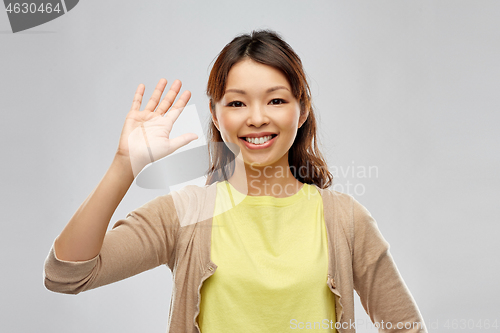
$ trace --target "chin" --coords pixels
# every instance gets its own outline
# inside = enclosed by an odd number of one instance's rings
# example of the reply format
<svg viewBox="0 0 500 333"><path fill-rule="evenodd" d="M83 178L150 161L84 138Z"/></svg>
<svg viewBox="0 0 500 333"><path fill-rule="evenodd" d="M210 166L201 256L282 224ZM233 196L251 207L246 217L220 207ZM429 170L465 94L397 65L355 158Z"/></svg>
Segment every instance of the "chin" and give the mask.
<svg viewBox="0 0 500 333"><path fill-rule="evenodd" d="M245 164L249 166L257 167L261 167L270 166L276 164L277 160L272 161L268 160L263 160L247 159L249 160L244 160Z"/></svg>

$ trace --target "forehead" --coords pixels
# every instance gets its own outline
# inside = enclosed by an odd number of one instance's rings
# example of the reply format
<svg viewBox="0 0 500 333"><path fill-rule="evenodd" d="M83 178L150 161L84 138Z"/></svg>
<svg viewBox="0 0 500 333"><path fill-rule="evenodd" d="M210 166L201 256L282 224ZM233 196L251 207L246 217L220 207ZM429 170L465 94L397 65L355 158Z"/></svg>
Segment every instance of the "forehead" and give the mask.
<svg viewBox="0 0 500 333"><path fill-rule="evenodd" d="M242 89L265 90L270 87L278 85L282 85L290 89L290 85L286 76L279 70L273 67L256 62L250 59L246 59L239 62L232 66L228 74L226 85L226 89L235 88Z"/></svg>

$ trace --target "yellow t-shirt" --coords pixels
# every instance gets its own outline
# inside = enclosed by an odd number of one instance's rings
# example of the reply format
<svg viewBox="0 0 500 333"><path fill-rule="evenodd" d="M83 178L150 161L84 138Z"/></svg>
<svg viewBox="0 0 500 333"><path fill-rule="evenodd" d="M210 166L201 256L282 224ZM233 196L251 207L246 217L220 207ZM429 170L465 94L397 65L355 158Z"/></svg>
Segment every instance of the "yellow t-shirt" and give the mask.
<svg viewBox="0 0 500 333"><path fill-rule="evenodd" d="M322 197L313 185L306 184L296 193L283 199L270 196L246 196L235 189L228 181L218 183L215 212L224 207L225 212L214 217L212 230L211 259L218 267L213 275L204 282L201 289L200 312L198 322L202 333L247 332L273 333L294 332L299 328L324 332L335 332L335 296L330 290L327 284L328 254L327 234L323 214ZM233 202L234 209L226 209Z"/></svg>

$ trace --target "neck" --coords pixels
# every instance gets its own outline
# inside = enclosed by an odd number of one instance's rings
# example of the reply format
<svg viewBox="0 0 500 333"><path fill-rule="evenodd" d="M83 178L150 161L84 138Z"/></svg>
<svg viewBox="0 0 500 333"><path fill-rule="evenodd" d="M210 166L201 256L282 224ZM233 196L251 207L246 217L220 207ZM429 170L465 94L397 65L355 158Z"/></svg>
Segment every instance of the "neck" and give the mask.
<svg viewBox="0 0 500 333"><path fill-rule="evenodd" d="M303 184L294 177L290 170L288 162L288 154L286 154L278 161L272 164L263 166L245 163L242 159L240 154L235 160L235 170L232 176L228 180L231 185L240 192L252 196L271 196L279 198L287 197L295 194L300 190Z"/></svg>

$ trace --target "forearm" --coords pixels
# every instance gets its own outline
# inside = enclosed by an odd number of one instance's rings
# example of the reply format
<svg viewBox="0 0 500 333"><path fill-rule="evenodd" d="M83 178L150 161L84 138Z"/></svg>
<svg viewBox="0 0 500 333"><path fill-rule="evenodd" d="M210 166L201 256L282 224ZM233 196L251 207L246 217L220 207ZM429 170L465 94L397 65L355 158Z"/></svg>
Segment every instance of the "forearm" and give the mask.
<svg viewBox="0 0 500 333"><path fill-rule="evenodd" d="M100 252L107 229L109 223L117 207L125 195L133 181L134 178L129 158L125 156L116 154L108 170L97 186L90 194L75 213L61 233L55 240L54 247L57 257L62 260L69 261L85 261L93 258Z"/></svg>

